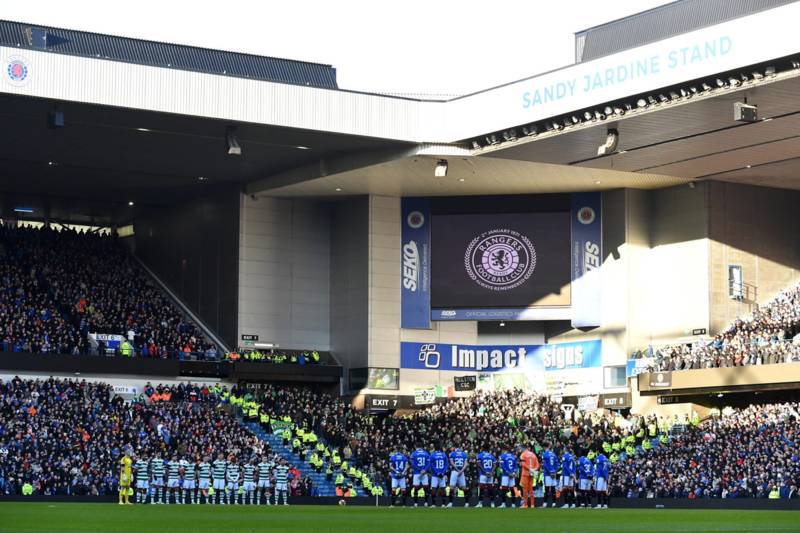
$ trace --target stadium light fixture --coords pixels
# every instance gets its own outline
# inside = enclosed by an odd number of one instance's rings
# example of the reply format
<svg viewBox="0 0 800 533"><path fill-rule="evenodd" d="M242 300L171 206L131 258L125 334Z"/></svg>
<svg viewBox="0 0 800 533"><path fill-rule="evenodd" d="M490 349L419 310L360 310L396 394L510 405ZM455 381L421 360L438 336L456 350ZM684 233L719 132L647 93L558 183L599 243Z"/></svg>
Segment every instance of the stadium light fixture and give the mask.
<svg viewBox="0 0 800 533"><path fill-rule="evenodd" d="M669 102L669 98L662 93L658 95L658 98L661 103L667 103Z"/></svg>
<svg viewBox="0 0 800 533"><path fill-rule="evenodd" d="M646 100L643 98L641 98L637 100L637 105L639 108L643 108L647 106L648 105Z"/></svg>
<svg viewBox="0 0 800 533"><path fill-rule="evenodd" d="M147 128L139 127L138 127L134 129L136 129L136 131L143 132L151 132L151 130Z"/></svg>
<svg viewBox="0 0 800 533"><path fill-rule="evenodd" d="M613 128L607 130L607 135L605 143L598 147L597 154L599 156L607 155L613 153L617 148L619 139L619 135L618 130Z"/></svg>
<svg viewBox="0 0 800 533"><path fill-rule="evenodd" d="M599 110L595 110L595 117L597 120L601 120L601 121L606 119L606 115L604 114Z"/></svg>
<svg viewBox="0 0 800 533"><path fill-rule="evenodd" d="M763 79L764 75L757 71L753 71L751 74L754 80L757 81Z"/></svg>
<svg viewBox="0 0 800 533"><path fill-rule="evenodd" d="M15 207L12 211L19 213L27 213L29 214L34 212L34 209L29 207Z"/></svg>
<svg viewBox="0 0 800 533"><path fill-rule="evenodd" d="M505 325L505 322L501 321L499 324L500 327L505 327L506 323Z"/></svg>
<svg viewBox="0 0 800 533"><path fill-rule="evenodd" d="M298 145L294 148L301 150L310 150L310 148L306 146L300 145Z"/></svg>
<svg viewBox="0 0 800 533"><path fill-rule="evenodd" d="M536 126L532 124L527 126L523 126L522 130L524 135L529 136L533 136L537 134L538 130Z"/></svg>
<svg viewBox="0 0 800 533"><path fill-rule="evenodd" d="M702 86L703 91L706 92L713 90L712 86L707 83L703 83Z"/></svg>
<svg viewBox="0 0 800 533"><path fill-rule="evenodd" d="M777 72L776 73L776 68L773 66L767 66L765 70L765 76L772 77L776 76Z"/></svg>
<svg viewBox="0 0 800 533"><path fill-rule="evenodd" d="M135 205L133 201L129 201L128 204L128 206L132 206L131 207Z"/></svg>
<svg viewBox="0 0 800 533"><path fill-rule="evenodd" d="M341 192L342 190L342 188L338 187L336 188L335 189L336 192Z"/></svg>
<svg viewBox="0 0 800 533"><path fill-rule="evenodd" d="M236 126L228 126L226 129L226 136L227 155L241 155L242 151L240 146L239 141L236 135Z"/></svg>
<svg viewBox="0 0 800 533"><path fill-rule="evenodd" d="M738 79L734 77L729 77L728 79L728 83L729 83L731 87L737 87L743 83Z"/></svg>
<svg viewBox="0 0 800 533"><path fill-rule="evenodd" d="M476 140L472 140L472 148L475 150L477 150L481 148L481 146Z"/></svg>
<svg viewBox="0 0 800 533"><path fill-rule="evenodd" d="M448 161L444 159L440 159L436 164L434 172L434 177L444 177L447 175L448 167Z"/></svg>
<svg viewBox="0 0 800 533"><path fill-rule="evenodd" d="M570 120L571 120L573 124L578 124L582 121L581 120L577 115L572 115Z"/></svg>
<svg viewBox="0 0 800 533"><path fill-rule="evenodd" d="M797 59L793 60L792 59L791 64L793 69L800 69L800 60L795 60Z"/></svg>
<svg viewBox="0 0 800 533"><path fill-rule="evenodd" d="M586 111L585 113L584 111L584 118L586 121L590 121L593 120L594 116L593 115L590 111Z"/></svg>

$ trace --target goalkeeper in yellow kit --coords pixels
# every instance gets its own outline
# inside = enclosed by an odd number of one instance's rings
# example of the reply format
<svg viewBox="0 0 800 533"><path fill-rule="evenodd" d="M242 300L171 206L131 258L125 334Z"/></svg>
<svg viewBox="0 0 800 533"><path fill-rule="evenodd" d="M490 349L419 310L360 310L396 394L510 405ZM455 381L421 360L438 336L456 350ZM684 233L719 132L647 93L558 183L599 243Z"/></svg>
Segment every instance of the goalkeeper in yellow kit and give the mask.
<svg viewBox="0 0 800 533"><path fill-rule="evenodd" d="M121 468L120 469L119 498L119 505L130 505L129 496L132 480L131 466L132 462L130 455L130 451L126 451L120 461Z"/></svg>

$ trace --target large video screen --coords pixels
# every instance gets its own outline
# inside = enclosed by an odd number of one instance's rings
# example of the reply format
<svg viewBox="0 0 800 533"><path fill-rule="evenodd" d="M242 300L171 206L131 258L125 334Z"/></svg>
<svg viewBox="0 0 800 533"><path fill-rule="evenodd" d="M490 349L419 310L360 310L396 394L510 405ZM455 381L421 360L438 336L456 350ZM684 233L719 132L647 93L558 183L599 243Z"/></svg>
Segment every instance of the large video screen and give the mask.
<svg viewBox="0 0 800 533"><path fill-rule="evenodd" d="M536 306L565 306L570 304L570 229L569 212L535 212L529 213L461 214L436 214L431 219L431 307L435 309L450 308L526 308Z"/></svg>

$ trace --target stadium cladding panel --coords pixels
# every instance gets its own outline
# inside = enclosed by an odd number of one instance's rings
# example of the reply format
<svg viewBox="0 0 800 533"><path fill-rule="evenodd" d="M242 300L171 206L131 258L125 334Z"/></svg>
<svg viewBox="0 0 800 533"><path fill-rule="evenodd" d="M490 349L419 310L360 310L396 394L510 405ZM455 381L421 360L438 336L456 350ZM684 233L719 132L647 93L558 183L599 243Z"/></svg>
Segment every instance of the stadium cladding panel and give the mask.
<svg viewBox="0 0 800 533"><path fill-rule="evenodd" d="M333 66L158 43L0 20L0 114L11 127L0 129L0 516L0 531L129 531L132 523L149 529L346 531L479 530L497 526L548 531L797 531L800 419L800 248L797 244L800 164L800 44L777 36L794 34L800 3L780 0L738 3L712 0L683 0L577 33L574 65L450 100L432 101L340 90Z"/></svg>

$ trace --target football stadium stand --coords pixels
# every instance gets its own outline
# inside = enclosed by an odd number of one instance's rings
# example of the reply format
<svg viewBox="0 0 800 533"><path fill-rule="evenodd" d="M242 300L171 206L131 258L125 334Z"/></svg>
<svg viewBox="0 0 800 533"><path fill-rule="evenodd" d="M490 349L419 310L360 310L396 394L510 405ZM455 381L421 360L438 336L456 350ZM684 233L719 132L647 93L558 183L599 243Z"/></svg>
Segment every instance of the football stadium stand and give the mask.
<svg viewBox="0 0 800 533"><path fill-rule="evenodd" d="M655 347L647 352L637 352L636 356L643 357L652 355L654 357L653 370L663 371L738 367L742 366L796 362L800 360L800 285L796 285L781 292L773 299L747 316L737 318L729 327L710 340L699 340L689 344L676 344Z"/></svg>

